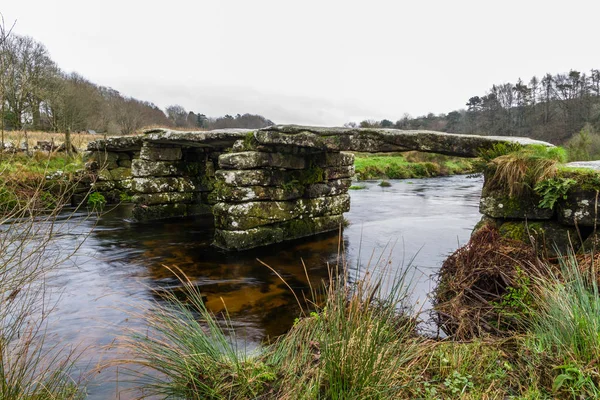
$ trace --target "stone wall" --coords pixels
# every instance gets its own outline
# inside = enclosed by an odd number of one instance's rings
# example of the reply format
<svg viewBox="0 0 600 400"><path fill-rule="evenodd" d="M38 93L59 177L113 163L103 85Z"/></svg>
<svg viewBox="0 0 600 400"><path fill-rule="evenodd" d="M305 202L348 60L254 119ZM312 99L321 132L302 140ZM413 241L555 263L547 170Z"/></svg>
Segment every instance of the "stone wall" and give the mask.
<svg viewBox="0 0 600 400"><path fill-rule="evenodd" d="M354 155L350 153L330 152L291 145L283 146L262 146L252 143L251 135L248 140L236 142L232 152L221 155L219 159L219 168L216 172L215 189L211 197L216 203L213 209L215 220L215 245L227 249L243 250L340 229L344 221L342 214L350 209L350 198L347 192L354 174Z"/></svg>

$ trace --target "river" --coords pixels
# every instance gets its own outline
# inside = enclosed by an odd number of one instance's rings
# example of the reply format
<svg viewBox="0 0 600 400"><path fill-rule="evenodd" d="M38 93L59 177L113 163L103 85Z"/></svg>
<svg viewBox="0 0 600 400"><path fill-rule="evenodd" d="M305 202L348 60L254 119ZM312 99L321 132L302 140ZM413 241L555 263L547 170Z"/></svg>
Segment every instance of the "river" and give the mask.
<svg viewBox="0 0 600 400"><path fill-rule="evenodd" d="M80 366L82 371L92 371L97 364L118 356L111 345L124 329L135 324L128 314L133 311L151 312L154 287L175 287L178 283L164 266L177 266L199 286L210 309L216 312L223 311L224 304L240 337L249 348L257 347L264 339L286 332L300 312L293 296L274 273L257 261L257 257L279 272L295 290L308 292L308 284L302 262L306 265L312 286L317 286L328 277L327 264L334 267L341 255L353 278L380 257L391 262L393 272L410 265L413 270L413 301L417 308L426 311L429 305L428 298L434 282L431 278L448 255L467 241L473 227L479 220L478 204L482 185L482 178L450 177L413 180L391 180L392 187L381 188L374 182L364 182L366 189L351 191L351 211L344 214L350 225L343 230L342 240L334 233L240 253L226 253L210 246L213 232L212 218L136 223L127 220L127 206L118 207L97 218L82 213L72 215L55 244L66 253L81 245L74 256L50 280L54 293L59 294L50 327L51 335L62 344L76 344L85 351ZM88 390L89 399L114 399L117 386L121 389L127 385L116 383L116 370L108 368L92 374ZM133 397L125 392L121 394L120 399ZM91 231L86 240L81 244L81 238ZM421 318L427 319L425 311Z"/></svg>

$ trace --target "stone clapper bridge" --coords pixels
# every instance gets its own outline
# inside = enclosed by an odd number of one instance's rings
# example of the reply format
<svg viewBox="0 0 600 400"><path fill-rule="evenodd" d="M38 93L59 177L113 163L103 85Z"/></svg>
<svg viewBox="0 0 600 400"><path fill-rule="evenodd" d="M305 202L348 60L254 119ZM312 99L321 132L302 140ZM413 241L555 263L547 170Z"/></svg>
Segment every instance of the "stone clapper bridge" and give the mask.
<svg viewBox="0 0 600 400"><path fill-rule="evenodd" d="M213 214L215 223L214 245L229 250L242 250L337 230L343 222L343 213L350 209L349 189L354 172L354 152L399 152L413 150L465 157L476 157L479 151L503 142L517 142L521 144L550 144L525 138L464 135L427 131L409 131L390 129L352 128L331 128L279 125L257 130L239 129L187 132L162 129L147 130L144 135L117 137L90 142L86 154L86 166L94 176L93 191L103 194L109 202L131 197L134 203L133 218L140 221Z"/></svg>

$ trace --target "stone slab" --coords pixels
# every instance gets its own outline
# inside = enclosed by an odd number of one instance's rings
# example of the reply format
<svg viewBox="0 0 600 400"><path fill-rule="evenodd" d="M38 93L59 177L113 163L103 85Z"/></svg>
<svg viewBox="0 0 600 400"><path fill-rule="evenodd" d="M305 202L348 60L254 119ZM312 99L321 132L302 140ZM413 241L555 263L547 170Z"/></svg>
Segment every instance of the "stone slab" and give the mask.
<svg viewBox="0 0 600 400"><path fill-rule="evenodd" d="M158 178L132 178L132 189L134 193L141 194L173 192L195 192L210 191L211 189L197 180L183 177L162 177Z"/></svg>
<svg viewBox="0 0 600 400"><path fill-rule="evenodd" d="M146 206L147 205L137 205L133 208L132 213L133 218L138 221L146 221L173 218L185 217L195 215L201 215L195 213L199 212L198 208L194 205L190 205L182 203L178 203L174 204L166 204ZM208 211L210 206L205 206Z"/></svg>
<svg viewBox="0 0 600 400"><path fill-rule="evenodd" d="M329 196L333 196L347 193L352 183L351 179L339 179L335 180L331 180L326 183L319 183L307 185L303 197L312 198Z"/></svg>
<svg viewBox="0 0 600 400"><path fill-rule="evenodd" d="M263 201L233 204L227 203L218 203L213 207L213 211L215 218L215 228L223 230L245 230L261 226L295 219L300 217L307 218L311 218L326 215L338 215L349 210L350 206L350 198L348 194L343 195L310 199L300 199L293 201Z"/></svg>
<svg viewBox="0 0 600 400"><path fill-rule="evenodd" d="M241 170L261 168L266 168L304 169L307 165L304 157L292 154L259 152L255 151L246 151L244 152L222 154L219 158L219 167L227 169L236 169Z"/></svg>
<svg viewBox="0 0 600 400"><path fill-rule="evenodd" d="M600 225L600 196L596 205L596 190L576 190L568 192L566 200L560 199L557 203L557 208L558 220L564 224L574 226L583 226L592 227Z"/></svg>
<svg viewBox="0 0 600 400"><path fill-rule="evenodd" d="M161 193L139 194L133 196L133 202L138 204L145 205L172 204L177 203L187 203L198 202L198 197L199 197L197 192L169 192L165 193Z"/></svg>
<svg viewBox="0 0 600 400"><path fill-rule="evenodd" d="M335 128L313 127L290 125L277 125L255 131L254 136L259 144L272 146L281 145L315 148L328 151L386 152L415 150L464 157L476 157L481 149L487 149L498 143L514 142L526 145L531 144L552 145L548 143L520 137L503 137L453 134L433 131L385 129L381 128Z"/></svg>
<svg viewBox="0 0 600 400"><path fill-rule="evenodd" d="M142 147L140 153L140 159L150 161L176 161L182 159L182 150L180 146L159 145L155 145L150 143L145 143Z"/></svg>
<svg viewBox="0 0 600 400"><path fill-rule="evenodd" d="M308 219L295 219L277 224L259 227L246 230L237 230L231 231L216 229L214 245L227 250L245 250L253 248L314 235L321 233L339 230L344 221L342 214Z"/></svg>

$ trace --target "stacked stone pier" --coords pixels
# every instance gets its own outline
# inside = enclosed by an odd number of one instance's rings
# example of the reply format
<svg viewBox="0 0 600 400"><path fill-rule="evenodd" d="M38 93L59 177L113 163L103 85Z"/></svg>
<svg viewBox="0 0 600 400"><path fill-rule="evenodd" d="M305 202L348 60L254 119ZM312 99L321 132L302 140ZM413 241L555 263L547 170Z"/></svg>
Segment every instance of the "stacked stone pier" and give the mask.
<svg viewBox="0 0 600 400"><path fill-rule="evenodd" d="M350 198L348 192L354 172L354 155L350 153L325 151L293 145L275 146L260 146L252 133L245 142L239 142L234 145L234 152L220 155L213 196L217 202L213 210L215 218L215 245L228 249L245 249L299 238L339 229L343 222L343 213L350 210Z"/></svg>
<svg viewBox="0 0 600 400"><path fill-rule="evenodd" d="M185 132L162 129L149 130L140 136L112 138L89 143L86 166L96 175L92 188L113 202L132 199L135 204L132 217L140 221L192 216L213 213L215 223L215 245L228 250L242 250L337 230L344 224L343 213L350 209L349 189L354 172L352 151L369 152L393 152L414 150L466 157L476 157L479 151L503 142L517 142L523 144L549 144L524 138L460 135L429 131L405 131L392 129L326 128L283 125L256 130L232 129L197 132Z"/></svg>

